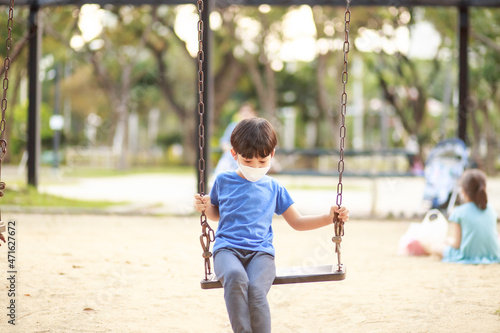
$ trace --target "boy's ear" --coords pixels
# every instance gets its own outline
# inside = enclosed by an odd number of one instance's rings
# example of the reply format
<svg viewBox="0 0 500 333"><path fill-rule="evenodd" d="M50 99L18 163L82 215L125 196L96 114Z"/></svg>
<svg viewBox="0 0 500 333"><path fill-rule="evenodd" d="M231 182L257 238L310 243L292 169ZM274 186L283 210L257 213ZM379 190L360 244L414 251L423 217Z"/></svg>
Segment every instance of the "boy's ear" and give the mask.
<svg viewBox="0 0 500 333"><path fill-rule="evenodd" d="M271 158L273 158L275 154L276 150L277 149L274 149L271 154Z"/></svg>
<svg viewBox="0 0 500 333"><path fill-rule="evenodd" d="M235 148L231 148L230 150L231 154L236 161L236 156L237 154L235 150L233 149Z"/></svg>

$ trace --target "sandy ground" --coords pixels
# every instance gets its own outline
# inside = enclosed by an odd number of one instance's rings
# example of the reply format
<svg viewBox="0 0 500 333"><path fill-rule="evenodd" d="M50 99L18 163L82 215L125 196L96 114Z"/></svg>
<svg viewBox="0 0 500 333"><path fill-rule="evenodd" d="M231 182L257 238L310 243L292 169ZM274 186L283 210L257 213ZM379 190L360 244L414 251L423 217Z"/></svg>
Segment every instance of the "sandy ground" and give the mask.
<svg viewBox="0 0 500 333"><path fill-rule="evenodd" d="M0 332L231 332L221 290L202 290L199 283L203 273L203 266L198 238L200 233L199 218L195 216L175 217L154 217L103 215L40 215L20 214L3 214L4 221L16 221L15 327L7 323L10 287L6 245L0 247L0 267L3 290L0 294ZM399 238L408 229L409 221L369 221L355 220L348 223L343 243L343 261L348 269L345 281L273 286L269 298L273 319L273 332L500 332L500 265L469 266L443 263L428 257L400 257L395 254ZM274 222L278 266L294 266L332 263L335 259L330 239L334 231L329 228L305 232L294 231L279 217Z"/></svg>

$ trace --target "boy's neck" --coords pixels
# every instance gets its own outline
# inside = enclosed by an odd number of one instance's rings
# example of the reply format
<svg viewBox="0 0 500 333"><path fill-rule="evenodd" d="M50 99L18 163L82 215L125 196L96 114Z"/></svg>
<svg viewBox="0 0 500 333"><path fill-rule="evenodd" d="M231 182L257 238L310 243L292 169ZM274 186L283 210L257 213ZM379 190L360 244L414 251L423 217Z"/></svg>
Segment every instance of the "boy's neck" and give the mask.
<svg viewBox="0 0 500 333"><path fill-rule="evenodd" d="M246 179L243 175L240 169L239 168L235 170L236 172L241 178Z"/></svg>

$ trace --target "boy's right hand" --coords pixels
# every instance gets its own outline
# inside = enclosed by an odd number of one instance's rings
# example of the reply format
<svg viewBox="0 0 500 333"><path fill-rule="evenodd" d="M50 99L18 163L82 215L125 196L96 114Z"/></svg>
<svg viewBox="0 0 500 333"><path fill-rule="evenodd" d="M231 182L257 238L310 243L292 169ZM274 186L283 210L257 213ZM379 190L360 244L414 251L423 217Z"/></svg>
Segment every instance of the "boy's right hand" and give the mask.
<svg viewBox="0 0 500 333"><path fill-rule="evenodd" d="M210 204L210 196L206 195L203 196L203 197L199 194L198 193L194 195L194 207L196 211L200 213L205 212L208 208Z"/></svg>

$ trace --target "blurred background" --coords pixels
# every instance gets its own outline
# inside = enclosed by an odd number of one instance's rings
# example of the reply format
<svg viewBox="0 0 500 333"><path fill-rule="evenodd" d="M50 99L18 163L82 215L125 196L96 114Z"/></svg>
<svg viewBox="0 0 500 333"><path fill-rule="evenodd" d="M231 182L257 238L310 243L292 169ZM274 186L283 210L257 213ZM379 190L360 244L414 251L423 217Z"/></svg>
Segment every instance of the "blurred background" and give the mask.
<svg viewBox="0 0 500 333"><path fill-rule="evenodd" d="M41 83L41 167L51 171L42 173L41 182L50 182L68 175L106 175L135 170L175 171L194 174L197 164L197 93L198 11L195 4L130 6L96 5L42 7L38 18L42 36L39 76ZM211 152L208 170L213 170L222 152L219 140L243 103L250 103L257 111L257 115L269 119L280 133L275 174L335 175L337 171L340 120L339 111L342 77L345 7L313 6L250 6L227 5L222 7L215 6L210 14L210 27L213 32L211 65L214 79L213 113L210 117L210 137L206 140ZM457 136L458 112L458 9L454 7L360 7L351 8L346 151L346 172L363 177L374 175L421 177L429 153L441 140ZM500 126L500 24L500 8L470 7L469 12L469 93L466 143L470 165L480 167L493 177L499 170ZM28 103L28 26L30 7L17 6L13 28L13 62L9 72L9 106L6 116L6 135L8 150L3 163L21 190L26 184ZM8 8L3 5L0 26L7 26ZM1 40L6 37L6 29L0 29ZM0 54L5 54L5 45L0 43Z"/></svg>

